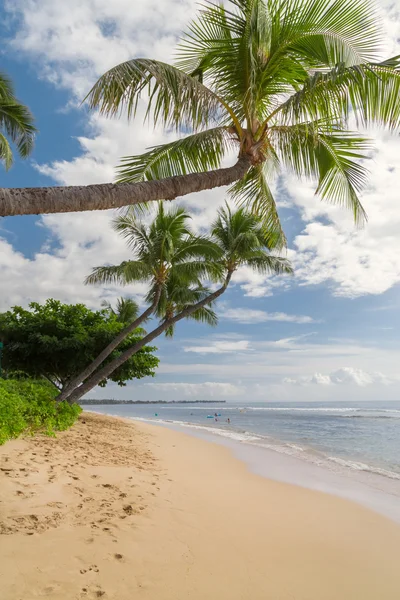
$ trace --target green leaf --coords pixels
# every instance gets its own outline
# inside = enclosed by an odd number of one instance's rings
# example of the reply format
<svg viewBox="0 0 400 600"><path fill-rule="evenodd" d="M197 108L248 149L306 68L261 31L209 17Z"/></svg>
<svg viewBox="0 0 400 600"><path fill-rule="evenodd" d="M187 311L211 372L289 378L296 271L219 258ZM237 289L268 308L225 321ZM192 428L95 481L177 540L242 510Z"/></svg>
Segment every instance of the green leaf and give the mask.
<svg viewBox="0 0 400 600"><path fill-rule="evenodd" d="M191 173L201 172L219 168L224 155L234 143L225 126L198 133L164 145L154 147L144 154L136 156L123 158L118 168L117 182L121 183L154 180Z"/></svg>
<svg viewBox="0 0 400 600"><path fill-rule="evenodd" d="M291 124L309 120L327 119L332 125L332 129L343 127L346 123L351 111L353 111L358 124L365 126L375 125L388 126L391 131L396 131L400 125L400 104L398 100L400 93L400 64L398 56L383 63L371 63L348 68L343 65L339 65L327 73L318 72L307 79L302 88L281 105L274 116L280 116L284 123Z"/></svg>
<svg viewBox="0 0 400 600"><path fill-rule="evenodd" d="M256 166L251 167L243 179L237 182L230 188L229 193L238 205L248 209L262 221L263 227L270 237L275 239L276 248L283 248L286 244L286 238L281 225L276 205L276 203L266 178L265 170L261 164Z"/></svg>
<svg viewBox="0 0 400 600"><path fill-rule="evenodd" d="M317 193L325 200L343 205L352 210L356 223L361 224L366 220L366 214L358 197L359 193L365 188L368 177L368 171L359 163L367 157L367 151L371 146L369 140L351 132L337 130L333 135L329 122L318 121L291 126L271 127L270 133L281 161L287 169L299 177L305 177L318 180Z"/></svg>
<svg viewBox="0 0 400 600"><path fill-rule="evenodd" d="M138 58L120 64L110 70L102 76L94 86L85 99L89 100L90 107L98 109L104 115L115 116L125 111L129 119L136 115L139 99L147 90L148 100L147 117L151 116L155 124L160 123L164 126L178 129L189 128L196 130L225 114L225 110L217 96L195 78L176 68L160 61Z"/></svg>
<svg viewBox="0 0 400 600"><path fill-rule="evenodd" d="M9 143L6 137L0 132L0 158L4 163L6 170L7 170L12 166L13 162L13 156L11 148Z"/></svg>

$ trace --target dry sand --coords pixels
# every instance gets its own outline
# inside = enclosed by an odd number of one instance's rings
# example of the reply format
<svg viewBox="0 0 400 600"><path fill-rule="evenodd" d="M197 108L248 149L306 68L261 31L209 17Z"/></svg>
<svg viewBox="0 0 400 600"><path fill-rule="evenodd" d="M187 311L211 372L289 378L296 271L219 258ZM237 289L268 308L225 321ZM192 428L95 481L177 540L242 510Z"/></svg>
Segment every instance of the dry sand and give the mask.
<svg viewBox="0 0 400 600"><path fill-rule="evenodd" d="M0 448L0 594L1 600L61 599L150 600L398 600L400 596L400 527L387 519L347 501L297 487L270 481L252 474L224 448L167 429L86 413L72 430L61 434L55 439L39 437L11 442Z"/></svg>

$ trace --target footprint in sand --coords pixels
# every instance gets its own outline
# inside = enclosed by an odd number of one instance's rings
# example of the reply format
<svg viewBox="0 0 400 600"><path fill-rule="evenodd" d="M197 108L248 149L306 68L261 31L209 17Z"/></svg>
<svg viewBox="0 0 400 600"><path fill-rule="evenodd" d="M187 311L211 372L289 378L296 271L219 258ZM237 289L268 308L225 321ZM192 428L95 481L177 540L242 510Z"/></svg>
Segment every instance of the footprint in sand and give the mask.
<svg viewBox="0 0 400 600"><path fill-rule="evenodd" d="M133 505L125 505L123 508L123 509L127 516L128 515L133 515L135 511L134 510L132 506Z"/></svg>
<svg viewBox="0 0 400 600"><path fill-rule="evenodd" d="M86 569L82 568L80 571L81 574L85 574L91 571L95 573L99 573L99 569L97 565L91 565Z"/></svg>
<svg viewBox="0 0 400 600"><path fill-rule="evenodd" d="M89 586L91 587L84 587L82 588L80 598L84 599L89 598L98 598L105 597L106 593L104 590L103 590L98 586L92 587L94 586Z"/></svg>

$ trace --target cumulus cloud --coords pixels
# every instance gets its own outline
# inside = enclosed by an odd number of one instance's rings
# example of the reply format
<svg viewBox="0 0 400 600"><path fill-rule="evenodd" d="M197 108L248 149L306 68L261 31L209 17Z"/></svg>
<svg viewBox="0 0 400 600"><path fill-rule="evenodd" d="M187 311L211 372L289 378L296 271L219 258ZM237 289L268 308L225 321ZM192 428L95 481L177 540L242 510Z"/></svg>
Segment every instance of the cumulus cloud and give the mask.
<svg viewBox="0 0 400 600"><path fill-rule="evenodd" d="M229 383L214 382L190 383L179 382L177 383L152 383L144 384L145 387L148 387L161 392L175 393L181 397L195 397L199 399L204 399L225 396L234 396L239 394L244 391L240 386Z"/></svg>
<svg viewBox="0 0 400 600"><path fill-rule="evenodd" d="M380 384L389 385L391 382L386 376L378 372L369 373L360 369L349 367L343 367L329 374L315 373L309 376L304 376L296 379L292 378L284 378L282 383L293 385L310 385L310 384L326 386L335 385L355 385L360 387L364 387L376 384Z"/></svg>
<svg viewBox="0 0 400 600"><path fill-rule="evenodd" d="M5 7L9 15L14 16L18 24L17 32L12 47L30 54L41 61L43 69L41 75L57 85L72 90L79 102L88 91L88 87L97 77L116 64L136 56L151 56L163 60L169 60L178 34L196 8L190 0L170 0L162 2L155 0L135 0L134 4L129 0L92 0L85 2L78 0L71 0L67 3L50 0L6 0Z"/></svg>
<svg viewBox="0 0 400 600"><path fill-rule="evenodd" d="M400 186L400 156L398 139L381 133L381 137L377 142L377 149L369 166L371 171L369 188L364 192L362 200L369 218L368 222L362 229L355 229L350 215L338 207L331 207L321 203L314 197L310 186L298 187L295 182L289 182L288 187L294 202L300 208L303 218L307 223L304 229L294 240L294 248L289 253L294 265L297 278L302 285L328 284L336 296L357 297L369 294L382 294L400 282L400 239L397 233L400 227L400 207L398 201L398 190Z"/></svg>
<svg viewBox="0 0 400 600"><path fill-rule="evenodd" d="M309 316L299 315L293 315L280 312L269 313L269 312L244 308L232 308L230 309L225 309L221 315L222 318L245 324L259 323L271 321L295 323L300 324L309 324L315 322L313 318Z"/></svg>
<svg viewBox="0 0 400 600"><path fill-rule="evenodd" d="M44 216L41 222L46 228L49 238L45 248L30 258L15 250L10 243L0 237L0 281L8 283L2 287L0 298L0 311L16 304L25 306L31 301L41 302L50 297L73 303L83 302L92 307L99 307L101 299L114 299L119 295L135 296L139 301L145 290L144 284L136 284L122 287L114 285L97 287L84 285L84 280L94 267L104 264L117 264L130 257L130 252L125 243L110 227L110 215L106 213L95 213L90 215L90 228L85 213L78 214L52 215ZM52 250L54 242L57 246Z"/></svg>

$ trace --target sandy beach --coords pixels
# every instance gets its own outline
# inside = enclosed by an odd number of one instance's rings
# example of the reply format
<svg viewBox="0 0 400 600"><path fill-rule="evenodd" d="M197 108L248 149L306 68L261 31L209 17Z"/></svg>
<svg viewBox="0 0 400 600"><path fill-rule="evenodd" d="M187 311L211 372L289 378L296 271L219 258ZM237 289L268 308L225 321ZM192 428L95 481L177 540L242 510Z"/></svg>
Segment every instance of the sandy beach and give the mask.
<svg viewBox="0 0 400 600"><path fill-rule="evenodd" d="M252 473L225 448L164 428L85 412L75 427L54 439L43 436L10 442L0 448L0 573L2 600L52 599L175 600L216 598L226 600L355 600L398 600L400 586L398 559L400 552L400 525L356 504L325 494L269 480Z"/></svg>

